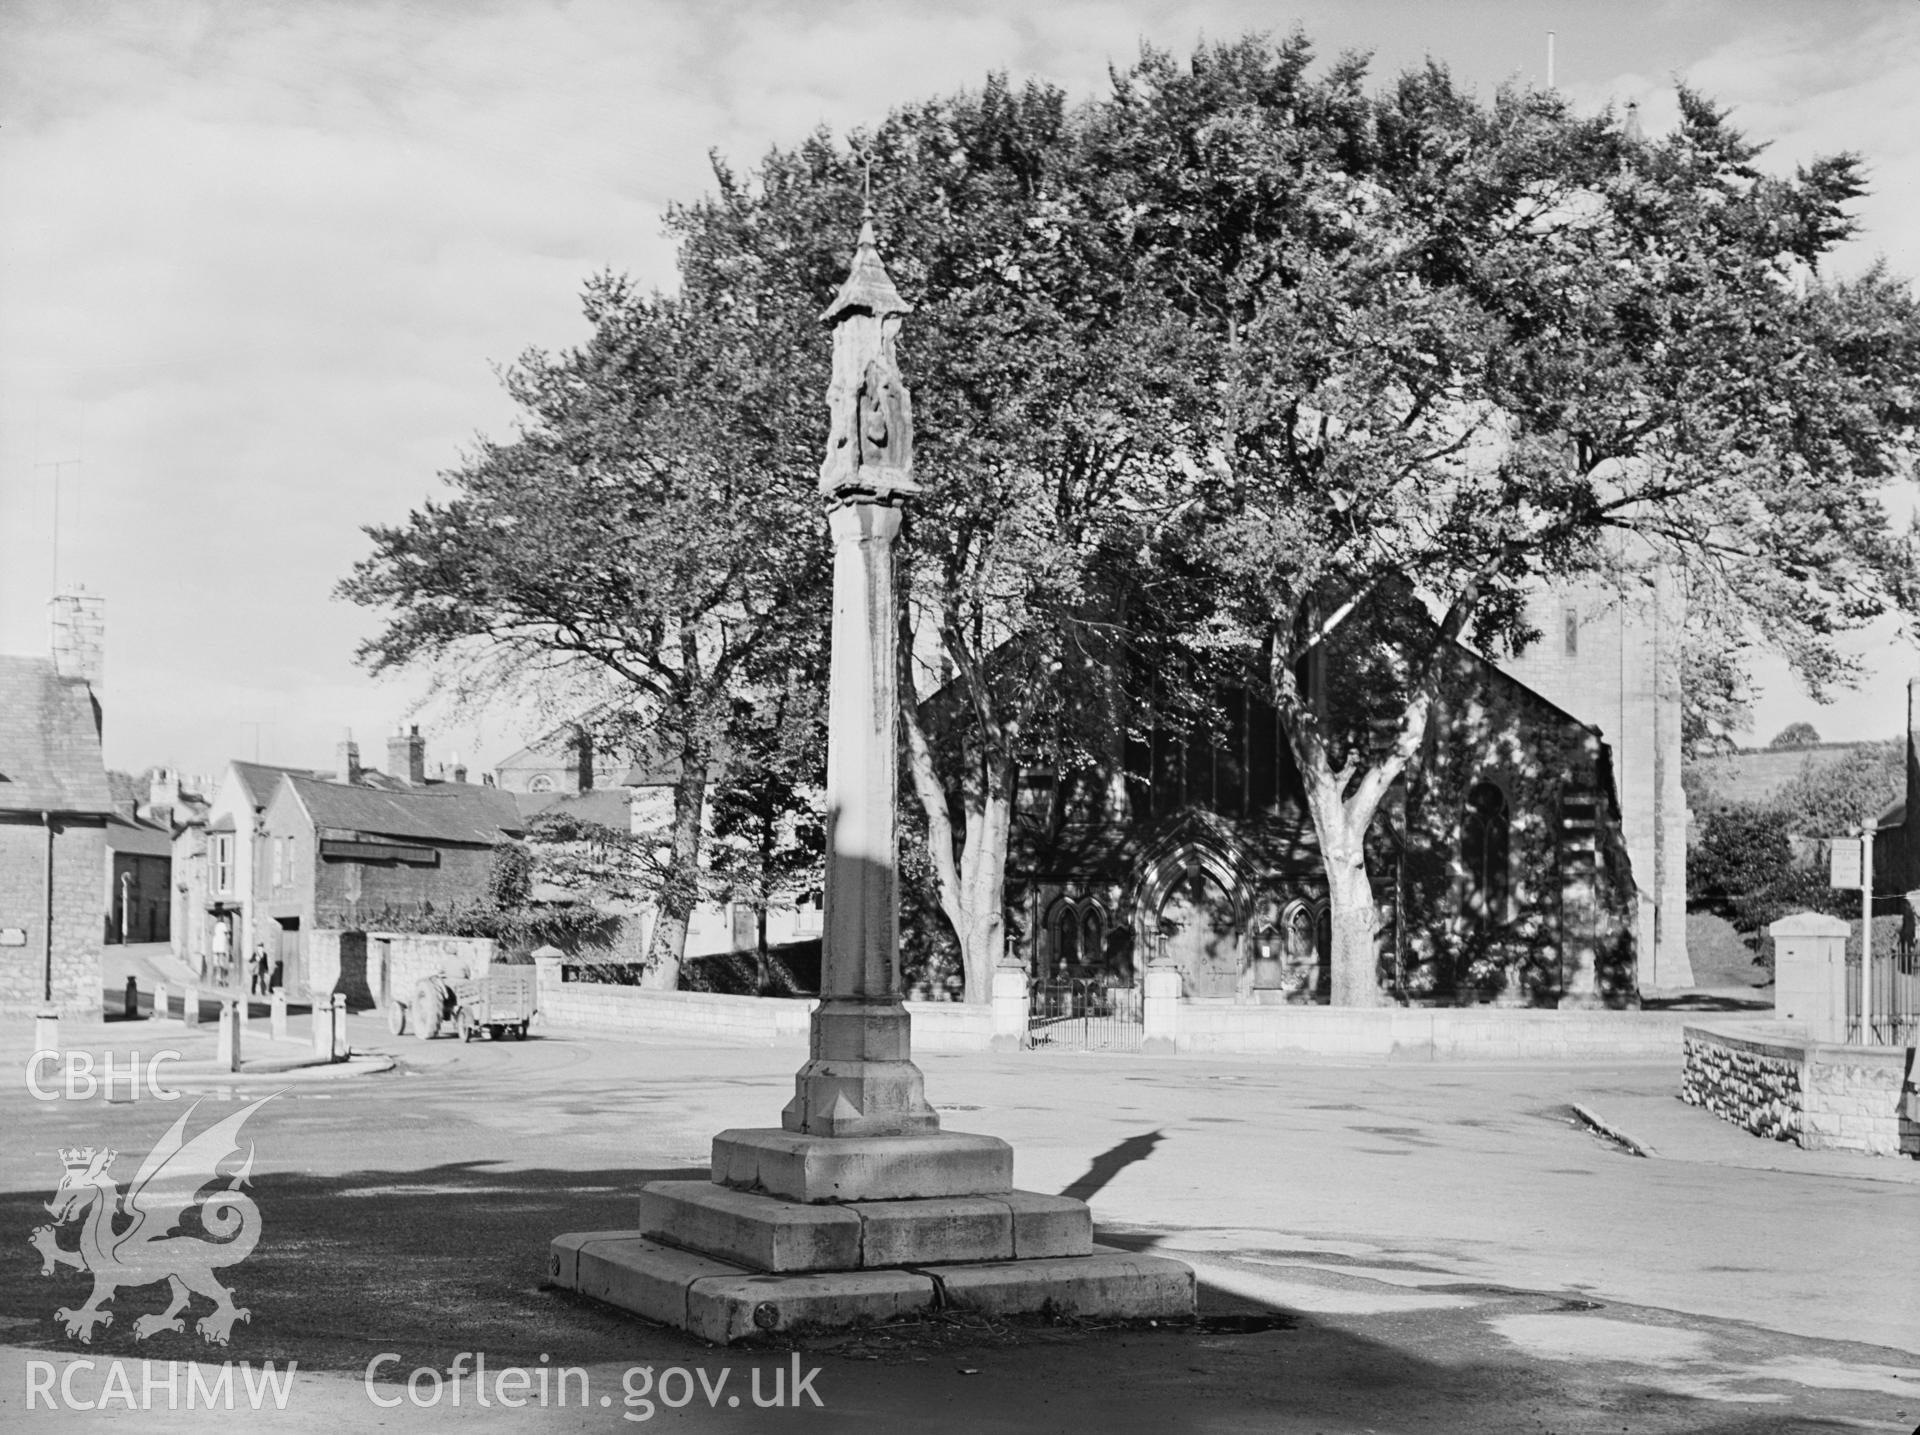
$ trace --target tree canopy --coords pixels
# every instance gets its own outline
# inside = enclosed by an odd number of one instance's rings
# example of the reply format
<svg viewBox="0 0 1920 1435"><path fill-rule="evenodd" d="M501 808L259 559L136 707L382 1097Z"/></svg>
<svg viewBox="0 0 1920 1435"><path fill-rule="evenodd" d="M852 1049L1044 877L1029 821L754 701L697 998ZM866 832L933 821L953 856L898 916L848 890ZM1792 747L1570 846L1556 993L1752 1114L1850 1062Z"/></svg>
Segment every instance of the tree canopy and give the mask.
<svg viewBox="0 0 1920 1435"><path fill-rule="evenodd" d="M743 175L717 164L715 194L676 212L682 289L667 299L604 277L589 288L590 343L557 359L527 355L509 377L528 424L447 476L456 496L375 537L346 592L393 615L362 655L372 665L457 661L486 683L558 660L610 674L688 774L671 866L692 884L700 846L696 780L750 694L820 639L823 532L814 495L827 345L814 320L843 273L868 160L885 263L912 305L899 352L917 407L919 498L903 535L905 660L933 701L905 705L908 770L926 820L931 870L977 1001L1001 948L1009 823L1021 771L1115 770L1123 748L1128 676L1171 659L1264 690L1281 714L1324 859L1334 909L1336 1002L1376 1000L1376 920L1364 839L1420 743L1450 645L1517 651L1534 639L1526 601L1546 582L1593 582L1636 602L1669 582L1689 601L1692 669L1705 674L1689 737L1704 743L1740 709L1747 656L1762 643L1783 652L1815 692L1853 676L1836 637L1915 602L1912 560L1879 494L1907 469L1920 389L1920 316L1905 282L1877 268L1842 283L1820 273L1862 189L1858 159L1834 155L1779 178L1708 99L1683 89L1677 130L1643 139L1613 113L1577 114L1558 93L1508 87L1482 101L1432 64L1370 90L1362 56L1319 68L1301 35L1201 46L1187 64L1149 49L1093 101L993 78L980 91L904 107L846 147L820 132ZM1328 704L1313 672L1332 673L1365 703Z"/></svg>

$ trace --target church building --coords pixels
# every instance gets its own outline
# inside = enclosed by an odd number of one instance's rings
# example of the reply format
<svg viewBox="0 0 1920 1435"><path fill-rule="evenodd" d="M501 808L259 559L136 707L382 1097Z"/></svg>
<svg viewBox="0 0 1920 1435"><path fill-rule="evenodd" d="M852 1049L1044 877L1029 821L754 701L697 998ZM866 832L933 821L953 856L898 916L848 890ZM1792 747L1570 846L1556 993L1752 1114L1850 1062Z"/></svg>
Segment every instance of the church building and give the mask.
<svg viewBox="0 0 1920 1435"><path fill-rule="evenodd" d="M1641 991L1687 984L1684 942L1684 803L1679 794L1678 642L1634 605L1546 592L1536 602L1535 624L1546 636L1521 658L1496 660L1454 643L1421 750L1383 805L1370 833L1368 865L1379 915L1379 980L1389 1001L1609 1008L1636 1005ZM1214 704L1215 720L1199 731L1175 731L1139 700L1129 722L1123 774L1030 775L1023 781L1008 865L1009 930L1035 981L1134 989L1146 965L1177 968L1188 1001L1310 1004L1328 1001L1331 935L1326 880L1299 776L1273 706L1255 692L1232 691Z"/></svg>

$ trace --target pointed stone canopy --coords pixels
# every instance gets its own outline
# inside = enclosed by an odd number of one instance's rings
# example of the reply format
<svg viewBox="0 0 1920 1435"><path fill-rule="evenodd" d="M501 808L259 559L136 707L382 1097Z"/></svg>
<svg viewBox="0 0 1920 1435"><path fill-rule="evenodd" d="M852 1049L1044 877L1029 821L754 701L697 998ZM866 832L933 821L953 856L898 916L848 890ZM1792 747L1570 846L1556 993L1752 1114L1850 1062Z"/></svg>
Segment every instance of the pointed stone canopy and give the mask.
<svg viewBox="0 0 1920 1435"><path fill-rule="evenodd" d="M827 451L820 470L819 490L833 502L873 499L889 503L919 490L912 476L913 427L911 398L894 353L903 318L912 308L902 300L879 256L870 208L864 212L854 260L837 296L821 317L833 332L832 372L827 397L830 415Z"/></svg>
<svg viewBox="0 0 1920 1435"><path fill-rule="evenodd" d="M833 301L821 315L821 322L832 325L842 314L852 310L862 310L877 317L911 313L913 308L901 298L878 253L872 212L869 207L863 214L855 255L848 275Z"/></svg>

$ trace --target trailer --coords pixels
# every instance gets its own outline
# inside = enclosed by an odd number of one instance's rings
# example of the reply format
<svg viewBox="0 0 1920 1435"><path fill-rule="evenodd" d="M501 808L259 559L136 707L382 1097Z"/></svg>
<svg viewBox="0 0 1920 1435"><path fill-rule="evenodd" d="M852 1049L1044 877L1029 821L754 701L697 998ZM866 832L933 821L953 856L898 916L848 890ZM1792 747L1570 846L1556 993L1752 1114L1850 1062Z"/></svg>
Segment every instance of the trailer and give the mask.
<svg viewBox="0 0 1920 1435"><path fill-rule="evenodd" d="M398 1036L410 1028L422 1040L432 1039L446 1029L456 1030L464 1041L472 1040L483 1031L497 1041L510 1035L524 1041L537 1007L536 969L532 966L494 964L480 977L449 978L437 973L418 982L411 1003L394 1002L389 1013L389 1029Z"/></svg>

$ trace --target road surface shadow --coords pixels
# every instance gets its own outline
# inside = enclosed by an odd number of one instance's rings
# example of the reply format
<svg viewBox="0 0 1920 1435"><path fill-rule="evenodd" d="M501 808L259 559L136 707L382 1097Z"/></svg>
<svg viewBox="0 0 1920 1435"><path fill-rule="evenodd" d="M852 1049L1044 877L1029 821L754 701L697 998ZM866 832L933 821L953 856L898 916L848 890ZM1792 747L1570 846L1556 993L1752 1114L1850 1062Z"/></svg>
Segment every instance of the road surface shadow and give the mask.
<svg viewBox="0 0 1920 1435"><path fill-rule="evenodd" d="M1085 1173L1062 1190L1060 1195L1088 1202L1128 1166L1146 1160L1165 1137L1161 1131L1156 1130L1128 1138L1094 1157Z"/></svg>
<svg viewBox="0 0 1920 1435"><path fill-rule="evenodd" d="M1777 1406L1727 1406L1643 1383L1633 1369L1533 1359L1490 1332L1483 1317L1496 1306L1395 1316L1325 1317L1294 1313L1202 1286L1199 1325L1110 1323L920 1320L849 1341L845 1333L794 1342L821 1366L826 1409L782 1417L803 1429L1113 1428L1306 1430L1400 1424L1425 1431L1500 1432L1576 1426L1699 1435L1766 1435L1854 1428L1810 1416L1800 1393ZM1 1194L0 1317L10 1344L66 1357L274 1362L359 1377L376 1354L393 1352L392 1377L424 1365L446 1371L460 1352L484 1351L489 1367L674 1365L744 1365L783 1359L770 1351L724 1351L545 1285L548 1240L560 1232L633 1227L638 1187L651 1179L702 1179L704 1168L523 1169L488 1160L462 1160L402 1169L365 1169L327 1176L268 1172L250 1187L264 1220L258 1249L222 1274L251 1318L234 1327L230 1346L210 1348L189 1332L135 1340L133 1320L165 1303L161 1286L125 1288L112 1306L119 1318L85 1347L66 1337L52 1312L84 1299L88 1278L64 1267L46 1279L27 1237L42 1223L52 1184ZM1110 1151L1112 1170L1152 1148L1144 1136ZM1822 1412L1867 1400L1825 1391ZM1513 1296L1550 1312L1560 1296Z"/></svg>

